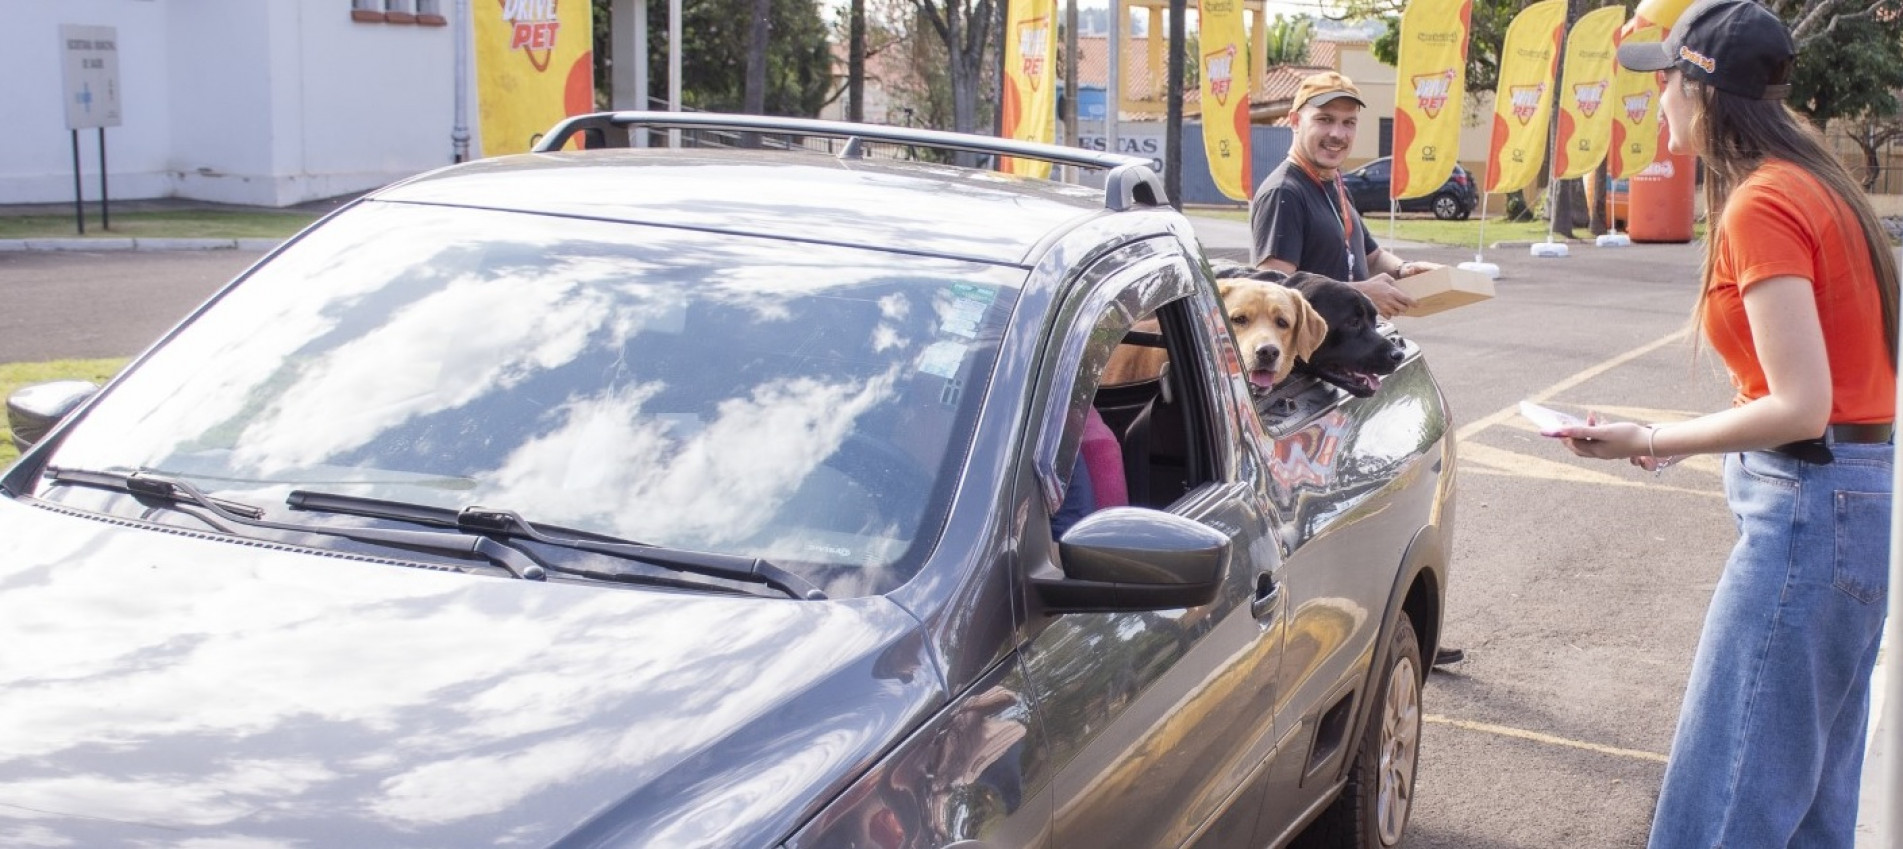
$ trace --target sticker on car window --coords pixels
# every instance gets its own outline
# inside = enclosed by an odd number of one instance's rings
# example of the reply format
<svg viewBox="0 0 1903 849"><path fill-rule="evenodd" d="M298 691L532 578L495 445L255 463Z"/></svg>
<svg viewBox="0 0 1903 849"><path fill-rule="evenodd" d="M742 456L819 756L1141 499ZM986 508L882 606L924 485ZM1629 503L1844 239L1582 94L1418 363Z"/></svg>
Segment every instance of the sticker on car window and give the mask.
<svg viewBox="0 0 1903 849"><path fill-rule="evenodd" d="M948 379L955 378L968 349L967 345L955 342L938 342L929 346L921 353L918 366L919 371Z"/></svg>
<svg viewBox="0 0 1903 849"><path fill-rule="evenodd" d="M976 338L979 326L986 312L996 299L996 292L989 288L965 284L955 284L948 288L951 295L950 304L942 311L940 328L942 332L968 339Z"/></svg>

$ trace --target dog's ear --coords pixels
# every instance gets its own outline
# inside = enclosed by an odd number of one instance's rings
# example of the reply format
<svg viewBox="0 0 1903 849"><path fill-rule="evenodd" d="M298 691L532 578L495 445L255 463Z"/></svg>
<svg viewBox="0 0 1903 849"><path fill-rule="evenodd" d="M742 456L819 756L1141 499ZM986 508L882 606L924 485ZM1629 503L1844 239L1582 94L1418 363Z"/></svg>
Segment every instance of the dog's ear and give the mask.
<svg viewBox="0 0 1903 849"><path fill-rule="evenodd" d="M1289 340L1290 351L1285 352L1293 359L1307 360L1322 344L1328 333L1327 322L1300 293L1290 290L1296 314Z"/></svg>
<svg viewBox="0 0 1903 849"><path fill-rule="evenodd" d="M1229 277L1225 278L1218 277L1217 286L1219 299L1226 301L1244 278Z"/></svg>

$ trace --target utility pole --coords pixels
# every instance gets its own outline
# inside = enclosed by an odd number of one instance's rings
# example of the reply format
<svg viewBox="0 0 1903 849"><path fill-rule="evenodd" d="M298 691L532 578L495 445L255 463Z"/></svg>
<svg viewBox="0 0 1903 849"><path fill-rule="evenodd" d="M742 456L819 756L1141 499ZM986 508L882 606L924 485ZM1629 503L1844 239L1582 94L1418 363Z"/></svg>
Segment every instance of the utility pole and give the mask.
<svg viewBox="0 0 1903 849"><path fill-rule="evenodd" d="M1183 96L1182 91L1185 79L1186 29L1186 0L1170 0L1168 29L1169 33L1165 142L1166 152L1164 181L1166 191L1174 208L1181 210Z"/></svg>
<svg viewBox="0 0 1903 849"><path fill-rule="evenodd" d="M459 163L469 160L471 138L467 117L467 107L469 80L469 66L473 21L471 17L469 0L456 0L453 35L454 87L454 110L452 132L452 162Z"/></svg>

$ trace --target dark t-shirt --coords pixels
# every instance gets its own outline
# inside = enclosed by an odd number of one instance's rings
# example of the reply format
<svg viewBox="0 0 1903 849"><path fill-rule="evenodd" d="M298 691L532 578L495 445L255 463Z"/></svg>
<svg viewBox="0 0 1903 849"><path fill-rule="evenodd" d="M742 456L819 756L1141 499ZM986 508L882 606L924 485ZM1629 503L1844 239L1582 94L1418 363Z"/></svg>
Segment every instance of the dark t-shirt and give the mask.
<svg viewBox="0 0 1903 849"><path fill-rule="evenodd" d="M1367 257L1380 249L1356 211L1348 209L1360 244L1359 250L1349 251L1334 187L1324 188L1291 160L1285 160L1262 181L1250 204L1250 220L1253 239L1252 266L1270 257L1294 264L1298 270L1312 272L1348 282L1368 279Z"/></svg>

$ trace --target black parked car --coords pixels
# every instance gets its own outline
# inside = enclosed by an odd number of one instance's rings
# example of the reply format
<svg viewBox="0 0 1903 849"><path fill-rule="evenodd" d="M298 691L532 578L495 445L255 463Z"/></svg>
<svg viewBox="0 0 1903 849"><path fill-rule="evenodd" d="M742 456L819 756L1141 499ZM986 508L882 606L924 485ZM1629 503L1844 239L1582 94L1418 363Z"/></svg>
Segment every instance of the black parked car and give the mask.
<svg viewBox="0 0 1903 849"><path fill-rule="evenodd" d="M239 277L103 388L55 387L14 399L22 434L43 434L0 479L0 686L6 694L0 781L0 845L828 847L1264 847L1304 838L1338 848L1395 846L1408 819L1420 736L1422 679L1440 632L1453 514L1453 444L1448 409L1417 347L1369 398L1305 377L1253 396L1198 243L1145 164L1112 155L924 131L763 118L625 113L575 119L543 141L620 142L631 125L754 132L755 148L537 152L458 165L379 190L324 219ZM877 155L926 147L1030 157L1104 171L1099 189ZM1164 378L1100 389L1098 377L1116 345L1158 341L1171 358ZM1052 519L1090 480L1095 511L1057 535ZM788 134L838 153L764 149Z"/></svg>
<svg viewBox="0 0 1903 849"><path fill-rule="evenodd" d="M1444 220L1465 220L1478 205L1478 187L1470 172L1455 163L1452 173L1438 190L1430 195L1398 201L1401 212L1432 212L1436 218ZM1364 213L1389 211L1392 174L1392 157L1384 157L1372 161L1354 170L1343 173L1343 182L1357 210Z"/></svg>

